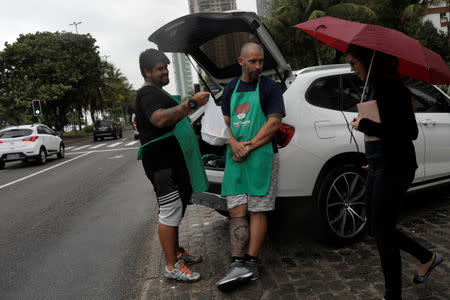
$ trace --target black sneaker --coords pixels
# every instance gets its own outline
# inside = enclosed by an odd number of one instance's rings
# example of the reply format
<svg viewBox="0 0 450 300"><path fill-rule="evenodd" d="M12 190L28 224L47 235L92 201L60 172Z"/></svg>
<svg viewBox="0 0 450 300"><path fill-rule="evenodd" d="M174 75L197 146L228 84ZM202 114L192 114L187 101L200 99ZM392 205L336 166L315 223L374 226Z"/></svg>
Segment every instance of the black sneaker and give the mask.
<svg viewBox="0 0 450 300"><path fill-rule="evenodd" d="M224 277L216 283L217 287L221 290L225 290L233 288L249 280L253 276L253 272L246 267L244 261L235 261L229 265L228 269Z"/></svg>
<svg viewBox="0 0 450 300"><path fill-rule="evenodd" d="M252 271L253 274L251 278L251 281L257 280L260 276L260 274L257 265L257 261L246 261L248 260L244 261L244 265L251 271Z"/></svg>

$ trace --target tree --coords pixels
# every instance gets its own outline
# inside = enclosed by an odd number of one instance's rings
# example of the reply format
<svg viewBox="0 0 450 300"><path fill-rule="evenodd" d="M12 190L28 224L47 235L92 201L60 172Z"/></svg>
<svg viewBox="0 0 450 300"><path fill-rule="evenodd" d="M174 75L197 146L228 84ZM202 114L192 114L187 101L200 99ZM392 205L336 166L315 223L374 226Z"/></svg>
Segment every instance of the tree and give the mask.
<svg viewBox="0 0 450 300"><path fill-rule="evenodd" d="M9 112L5 117L6 122L13 124L19 124L25 121L32 121L30 108L32 99L36 98L41 100L45 122L60 131L67 123L66 114L73 109L77 110L79 122L81 125L81 111L86 105L90 98L94 96L96 88L100 83L101 72L100 65L100 59L95 41L89 34L84 35L62 32L51 33L47 32L38 32L34 34L21 35L13 44L5 43L5 48L0 54L0 74L2 81L2 86L0 94L0 112L5 110Z"/></svg>
<svg viewBox="0 0 450 300"><path fill-rule="evenodd" d="M304 0L273 0L271 10L271 17L265 18L264 22L271 32L280 48L293 68L294 69L325 63L326 64L339 61L341 54L328 46L321 47L314 38L292 27L295 24L327 15L362 22L367 22L376 18L375 12L368 7L366 1L352 1L357 3L352 3L348 1ZM311 52L312 48L316 52Z"/></svg>

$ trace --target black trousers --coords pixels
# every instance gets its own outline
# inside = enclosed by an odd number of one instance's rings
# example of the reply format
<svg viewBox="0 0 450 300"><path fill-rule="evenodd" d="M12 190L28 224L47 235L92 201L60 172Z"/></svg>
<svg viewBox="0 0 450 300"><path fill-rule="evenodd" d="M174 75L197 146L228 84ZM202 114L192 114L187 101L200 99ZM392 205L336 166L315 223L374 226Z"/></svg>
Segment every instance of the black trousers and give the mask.
<svg viewBox="0 0 450 300"><path fill-rule="evenodd" d="M370 234L375 238L385 279L385 300L401 299L401 262L400 249L416 257L422 264L428 262L432 257L432 253L410 238L405 234L397 229L396 226L400 212L401 201L404 197L414 178L415 170L407 171L402 174L396 174L386 170L383 160L370 165L367 180L367 191L368 217Z"/></svg>

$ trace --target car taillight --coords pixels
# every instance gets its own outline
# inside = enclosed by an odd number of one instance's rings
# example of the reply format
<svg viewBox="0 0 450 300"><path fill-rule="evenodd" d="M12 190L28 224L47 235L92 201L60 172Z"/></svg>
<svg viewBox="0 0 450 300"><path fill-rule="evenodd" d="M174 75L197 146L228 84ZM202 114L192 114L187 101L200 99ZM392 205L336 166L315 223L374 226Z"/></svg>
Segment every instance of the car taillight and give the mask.
<svg viewBox="0 0 450 300"><path fill-rule="evenodd" d="M135 120L134 122L133 120L133 129L136 130Z"/></svg>
<svg viewBox="0 0 450 300"><path fill-rule="evenodd" d="M2 141L0 141L0 144L4 142Z"/></svg>
<svg viewBox="0 0 450 300"><path fill-rule="evenodd" d="M33 142L37 140L35 139L38 139L38 136L31 136L33 137L28 137L23 139L22 141L29 141Z"/></svg>
<svg viewBox="0 0 450 300"><path fill-rule="evenodd" d="M113 129L113 124L110 124L110 128Z"/></svg>
<svg viewBox="0 0 450 300"><path fill-rule="evenodd" d="M295 132L295 128L291 126L285 124L281 124L281 126L279 130L276 135L276 139L278 146L278 148L282 148L288 145Z"/></svg>

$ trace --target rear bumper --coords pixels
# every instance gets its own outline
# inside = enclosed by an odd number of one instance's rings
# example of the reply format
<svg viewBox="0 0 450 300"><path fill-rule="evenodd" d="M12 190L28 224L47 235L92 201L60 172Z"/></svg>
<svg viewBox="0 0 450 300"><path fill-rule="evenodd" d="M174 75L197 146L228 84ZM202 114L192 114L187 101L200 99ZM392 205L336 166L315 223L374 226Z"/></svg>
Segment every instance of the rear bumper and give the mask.
<svg viewBox="0 0 450 300"><path fill-rule="evenodd" d="M115 134L112 132L97 132L92 134L94 135L92 136L97 137L103 137L108 136L112 136Z"/></svg>
<svg viewBox="0 0 450 300"><path fill-rule="evenodd" d="M17 161L21 161L30 159L34 159L39 156L35 154L27 155L26 153L20 152L16 152L12 153L8 153L0 155L0 161L9 162Z"/></svg>

